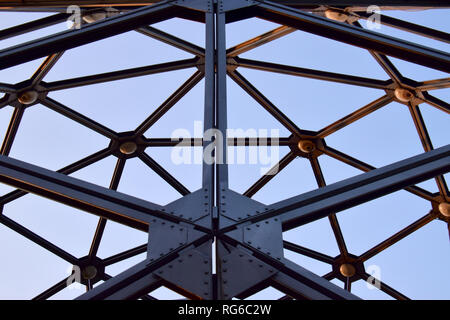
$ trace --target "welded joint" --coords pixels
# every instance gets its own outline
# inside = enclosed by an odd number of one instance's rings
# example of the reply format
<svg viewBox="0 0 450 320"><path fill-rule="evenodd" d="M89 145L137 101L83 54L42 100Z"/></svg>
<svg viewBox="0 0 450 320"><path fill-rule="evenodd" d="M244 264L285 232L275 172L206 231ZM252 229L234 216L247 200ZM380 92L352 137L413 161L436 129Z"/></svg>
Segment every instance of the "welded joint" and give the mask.
<svg viewBox="0 0 450 320"><path fill-rule="evenodd" d="M124 132L118 133L117 138L112 139L109 145L109 150L110 148L112 154L118 158L123 159L127 159L136 157L143 153L147 147L145 143L145 137L141 135L137 135L132 131Z"/></svg>
<svg viewBox="0 0 450 320"><path fill-rule="evenodd" d="M7 101L7 105L9 105L13 107L17 107L21 106L27 108L40 103L40 101L46 99L48 92L45 87L40 84L32 85L30 79L25 81L21 82L14 85L14 92L6 93L3 99Z"/></svg>
<svg viewBox="0 0 450 320"><path fill-rule="evenodd" d="M172 284L190 292L194 295L200 298L209 300L213 299L212 288L213 290L212 275L212 259L210 254L205 254L205 249L209 249L212 241L208 241L198 248L193 248L185 251L177 257L154 272L154 275ZM188 273L189 277L186 277L186 273Z"/></svg>
<svg viewBox="0 0 450 320"><path fill-rule="evenodd" d="M410 104L417 105L424 103L426 99L423 93L427 91L422 89L418 88L419 84L411 79L404 78L401 84L392 83L385 88L386 94L390 97L396 102L409 106Z"/></svg>
<svg viewBox="0 0 450 320"><path fill-rule="evenodd" d="M361 279L361 275L365 273L365 269L364 264L357 256L350 254L340 255L336 256L333 260L332 266L332 270L335 277L336 278L344 282L345 283L348 279L351 283Z"/></svg>
<svg viewBox="0 0 450 320"><path fill-rule="evenodd" d="M67 284L69 285L74 282L77 282L84 285L93 285L99 281L104 280L105 274L105 264L101 258L95 257L86 256L79 259L77 265L73 265L72 275L68 279Z"/></svg>
<svg viewBox="0 0 450 320"><path fill-rule="evenodd" d="M197 58L197 62L196 66L198 70L199 71L204 74L205 72L205 57L199 57Z"/></svg>
<svg viewBox="0 0 450 320"><path fill-rule="evenodd" d="M436 219L438 219L448 223L450 223L450 199L445 199L442 195L438 194L433 200L431 203L432 205L432 209L430 213L434 215Z"/></svg>
<svg viewBox="0 0 450 320"><path fill-rule="evenodd" d="M312 133L312 135L298 136L292 135L289 142L289 146L291 150L296 156L304 158L312 158L310 157L316 158L322 155L326 145L325 140Z"/></svg>
<svg viewBox="0 0 450 320"><path fill-rule="evenodd" d="M147 255L147 259L151 262L155 261L197 242L205 236L205 233L194 229L194 227L183 222L177 223L170 222L162 219L152 218L149 223Z"/></svg>
<svg viewBox="0 0 450 320"><path fill-rule="evenodd" d="M278 272L275 268L267 264L259 259L254 257L251 252L240 246L238 248L232 249L230 253L221 257L220 260L220 267L219 286L223 298L227 300L233 298L272 277Z"/></svg>

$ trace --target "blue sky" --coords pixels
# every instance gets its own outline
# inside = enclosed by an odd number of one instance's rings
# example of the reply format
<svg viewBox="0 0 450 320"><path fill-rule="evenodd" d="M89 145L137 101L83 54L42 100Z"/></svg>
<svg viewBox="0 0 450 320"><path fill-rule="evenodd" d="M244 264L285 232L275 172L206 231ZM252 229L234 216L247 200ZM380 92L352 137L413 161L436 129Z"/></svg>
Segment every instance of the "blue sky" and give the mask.
<svg viewBox="0 0 450 320"><path fill-rule="evenodd" d="M194 68L53 92L50 97L119 132L132 130L194 73ZM449 237L446 224L441 221L434 221L365 263L381 267L381 280L413 299L450 299L450 278L445 275L450 266ZM244 69L240 72L302 129L318 130L382 96L383 91ZM109 140L40 105L27 108L11 153L12 157L55 170L106 147ZM394 102L328 137L326 144L377 167L421 153L423 149L407 107ZM43 80L52 81L188 58L189 54L134 32L130 32L67 51ZM246 53L242 57L386 80L388 77L367 51L300 31L296 32ZM69 264L8 229L0 224L1 258L0 287L0 299L32 298L66 276ZM401 191L337 214L350 252L359 255L426 214L431 208L430 203L404 191ZM28 195L6 206L3 213L78 257L87 255L97 222L97 217L33 195ZM166 204L178 198L179 194L136 158L127 162L118 190L160 204ZM230 79L228 79L228 128L280 129L280 136L288 136L288 132ZM269 204L317 188L308 160L298 158L255 195L256 200ZM184 128L193 133L195 121L203 120L203 80L178 103L153 127L146 132L146 137L170 137L175 129ZM339 255L327 218L283 234L285 239L332 256ZM99 253L99 257L105 257L147 242L147 234L108 222ZM175 165L170 160L171 148L153 148L146 151L191 191L201 187L201 165ZM450 118L445 113L423 103L421 109L434 146L448 145ZM227 25L227 43L229 47L279 26L259 19L250 19ZM391 16L445 31L450 29L449 10L429 10L416 12L382 12ZM173 18L153 26L204 47L204 25ZM72 175L107 188L117 159L111 156ZM230 165L230 188L242 193L260 177L260 165ZM319 160L328 184L359 174L357 170L324 155ZM418 81L448 77L448 74L392 58L398 69L406 76ZM0 71L0 82L17 83L31 76L43 59L37 60ZM450 45L382 26L378 31L448 52ZM0 12L0 29L45 16L41 13L12 13ZM35 38L65 30L67 26L63 23L37 32L0 42L0 49ZM330 272L330 266L287 251L285 256L320 275ZM355 294L367 299L389 299L383 292L367 289L364 282L352 284ZM144 259L144 254L107 269L108 273L113 275ZM4 136L12 111L12 107L0 109L0 138ZM55 295L59 299L73 298L84 291L72 288ZM450 88L431 92L444 101L450 101ZM274 288L259 294L257 298L275 298L281 295ZM427 181L419 185L432 192L438 191L434 181ZM176 295L160 288L154 295L163 298L170 298ZM0 195L10 191L10 187L0 185ZM288 147L280 147L280 159L288 152Z"/></svg>

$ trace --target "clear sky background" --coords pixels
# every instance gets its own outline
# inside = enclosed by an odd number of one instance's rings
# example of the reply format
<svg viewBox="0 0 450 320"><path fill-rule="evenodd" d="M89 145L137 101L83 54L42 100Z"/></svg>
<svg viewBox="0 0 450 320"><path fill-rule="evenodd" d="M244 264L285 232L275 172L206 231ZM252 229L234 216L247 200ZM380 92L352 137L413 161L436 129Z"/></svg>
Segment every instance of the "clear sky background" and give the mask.
<svg viewBox="0 0 450 320"><path fill-rule="evenodd" d="M133 130L175 90L194 73L194 68L53 92L50 97L118 132ZM450 279L447 275L450 265L449 237L446 223L436 220L368 261L364 266L375 265L381 267L381 280L408 296L417 299L450 299ZM239 71L302 129L318 130L382 96L384 91L245 69ZM53 170L58 169L106 147L109 143L108 139L40 105L34 105L26 110L10 156ZM377 167L424 152L407 107L394 102L326 138L328 145ZM67 51L43 80L52 81L188 58L189 54L135 32L129 32ZM389 78L367 51L300 31L296 32L242 55L248 58L385 80ZM69 264L0 224L0 299L29 299L42 292L68 275ZM338 218L350 253L359 255L429 212L430 203L404 191L400 191L338 214ZM76 256L81 257L87 254L98 221L97 217L34 195L27 195L4 207L6 215ZM178 198L179 194L136 158L127 161L118 190L163 205ZM228 84L228 128L279 129L282 137L289 136L288 132L229 78ZM317 188L311 167L306 159L298 158L255 195L256 200L269 204ZM204 84L203 80L178 103L153 127L146 132L146 137L170 137L174 129L185 128L193 134L194 122L203 120ZM327 218L283 234L285 239L332 256L340 254ZM147 242L147 234L108 221L98 255L103 258ZM201 165L175 165L170 160L171 148L153 148L146 151L191 191L201 188ZM421 104L421 110L434 146L439 147L449 143L450 119L448 115L426 104ZM414 12L383 11L387 15L445 31L450 31L449 10L429 10ZM229 47L279 26L259 19L250 19L227 25L227 43ZM204 47L204 25L179 19L172 19L153 26ZM71 175L107 187L117 159L112 156ZM242 193L260 177L260 165L230 165L230 188ZM319 159L327 184L360 174L358 170L323 155ZM418 81L448 77L448 74L392 58L395 65L405 76ZM0 82L15 83L30 77L43 59L37 60L0 71ZM403 32L384 26L377 31L449 52L449 45ZM0 30L48 15L43 13L14 13L0 12ZM63 23L43 30L0 42L0 49L67 29ZM286 257L322 276L330 271L329 265L286 251ZM387 295L377 290L368 290L363 280L353 284L353 292L365 299L390 299ZM145 258L144 254L107 268L109 274L114 275ZM13 109L7 106L0 110L0 139L4 137ZM71 299L85 291L71 286L53 297L59 299ZM277 298L283 295L274 289L268 289L253 298ZM176 294L166 289L158 289L153 295L160 298L177 298ZM431 92L444 101L450 101L450 88ZM432 179L419 185L432 192L438 191ZM0 185L0 195L14 189ZM280 147L280 159L289 151L287 147Z"/></svg>

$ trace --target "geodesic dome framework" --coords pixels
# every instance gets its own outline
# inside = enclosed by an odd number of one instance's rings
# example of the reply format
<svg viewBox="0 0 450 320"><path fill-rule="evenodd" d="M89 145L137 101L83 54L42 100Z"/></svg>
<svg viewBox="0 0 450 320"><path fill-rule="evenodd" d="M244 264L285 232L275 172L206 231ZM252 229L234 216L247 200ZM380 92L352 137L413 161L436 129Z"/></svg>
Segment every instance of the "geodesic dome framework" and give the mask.
<svg viewBox="0 0 450 320"><path fill-rule="evenodd" d="M368 273L365 267L366 261L435 219L450 223L449 194L444 175L450 169L450 146L433 148L419 105L425 103L441 111L444 117L450 109L448 104L429 92L450 87L449 78L426 81L411 80L399 72L387 55L444 72L450 71L450 54L363 28L358 20L370 19L365 1L323 1L318 4L310 1L182 0L135 4L131 1L72 1L69 5L80 5L84 19L81 27L15 46L0 51L0 68L4 69L39 58L47 57L30 79L17 83L0 83L0 108L11 106L14 110L0 152L0 181L18 189L0 197L1 209L29 192L99 216L97 227L88 256L76 257L3 214L0 218L1 223L77 267L81 275L75 279L87 287L87 291L79 299L154 299L149 293L163 285L189 299L244 299L270 286L284 293L283 299L357 299L351 292L352 283L362 279L377 283L380 290L397 299L408 299L403 294ZM250 137L205 136L201 138L179 139L146 137L145 133L197 84L204 79L204 132L213 129L224 133L227 129L227 77L232 80L288 130L291 136L279 138L279 146L289 147L289 152L271 169L242 194L229 188L228 164L219 162L202 164L202 188L191 191L145 151L154 147L196 146L212 152L213 158L225 154L228 146L267 146L272 140ZM132 131L117 132L74 110L51 97L54 91L188 68L198 69L180 87ZM287 116L238 71L245 68L381 90L382 96L339 120L317 131L305 130ZM110 142L107 147L59 170L53 171L9 157L23 114L38 103L106 137ZM192 58L135 68L49 82L43 80L66 50L133 30L192 54ZM327 145L327 137L395 101L408 107L425 153L378 168ZM368 50L390 79L382 80L261 61L240 57L246 52L296 31L300 30ZM429 202L431 210L421 218L358 256L348 250L336 213L402 189ZM116 191L126 162L138 158L183 196L167 205L160 205ZM257 202L251 198L281 171L297 158L308 159L319 188L272 204ZM67 20L70 14L66 13L67 1L33 1L25 2L3 1L0 6L3 10L56 11L54 15L0 31L2 40ZM334 257L283 239L283 233L324 218L328 219L339 248L339 255ZM97 255L107 219L148 233L148 243L106 258ZM227 48L225 32L226 24L254 17L264 19L282 26L237 45ZM154 28L150 25L175 17L205 23L205 48ZM110 156L118 158L109 189L69 176L75 172ZM319 161L324 154L365 173L327 186ZM450 38L447 33L382 15L380 23L448 43ZM285 258L285 249L331 265L331 271L322 277ZM416 9L423 7L446 7L440 1L380 1L380 8ZM104 268L147 251L146 259L116 276L109 276ZM65 278L35 298L46 299L65 288L69 279ZM433 177L439 191L434 193L415 185ZM333 278L345 283L344 290L332 283Z"/></svg>

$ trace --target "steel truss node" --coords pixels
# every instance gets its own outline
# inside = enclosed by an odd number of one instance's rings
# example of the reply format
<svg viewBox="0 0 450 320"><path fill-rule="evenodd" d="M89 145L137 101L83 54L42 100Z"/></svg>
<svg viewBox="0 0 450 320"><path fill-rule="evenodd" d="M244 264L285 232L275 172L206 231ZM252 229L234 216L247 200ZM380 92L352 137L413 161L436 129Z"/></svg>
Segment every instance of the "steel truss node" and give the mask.
<svg viewBox="0 0 450 320"><path fill-rule="evenodd" d="M434 149L418 104L427 103L445 114L450 112L449 104L432 95L430 91L450 87L450 78L419 82L402 75L387 56L450 73L450 54L362 28L358 21L369 18L365 10L373 1L322 1L280 0L274 1L232 0L128 1L105 0L65 1L53 0L33 1L0 1L0 11L31 11L56 12L50 16L0 31L0 41L65 21L67 5L80 5L84 16L105 11L104 7L114 7L118 14L92 23L84 23L80 29L72 29L5 49L0 51L0 70L46 56L40 68L28 79L16 84L0 83L0 107L12 106L14 111L0 151L0 181L18 189L0 197L0 208L27 194L32 193L99 216L97 229L88 255L81 257L74 256L4 215L0 215L1 223L68 262L79 267L83 275L80 281L89 290L78 299L154 299L149 293L163 285L191 299L243 299L271 285L287 295L281 299L359 299L350 292L354 281L371 279L364 266L366 261L435 219L449 224L448 204L450 197L444 174L450 170L450 145ZM181 142L168 138L148 138L144 134L151 127L201 80L205 80L204 113L204 131L214 129L227 132L227 76L235 82L290 132L291 136L280 138L279 145L290 147L290 152L277 163L278 173L299 157L309 159L319 189L272 204L263 204L251 198L277 174L272 169L241 194L229 189L227 163L203 163L202 189L189 190L144 151L153 147L173 147ZM116 132L51 98L53 91L195 67L196 71L186 81L134 130L127 132ZM245 68L383 90L383 96L316 132L304 130L291 120L239 72L239 68ZM108 147L56 171L52 171L8 157L25 111L38 103L110 139ZM376 168L327 145L326 138L337 131L394 101L402 103L409 109L425 153L380 168ZM182 50L195 56L188 59L50 82L43 79L66 50L133 30ZM243 53L291 33L297 29L368 50L390 77L387 81L240 58ZM402 189L431 203L431 210L420 219L359 256L348 252L336 213ZM149 202L116 191L126 162L129 158L138 158L181 194L181 198L165 206ZM287 241L283 241L283 232L328 217L340 251L336 258ZM108 219L148 233L148 243L104 259L96 256ZM226 48L225 24L253 17L264 19L282 26L238 45ZM175 17L201 22L205 25L205 49L155 28L150 25ZM109 189L68 176L111 155L118 158ZM326 155L362 171L360 175L327 186L318 159L322 155ZM450 42L448 33L382 15L381 23L446 43ZM333 271L321 277L286 259L282 250L288 250L329 264ZM443 1L416 1L379 1L381 9L450 8ZM222 149L216 148L215 155L226 154L226 146L263 146L271 143L258 138L223 136ZM112 278L105 271L105 267L145 252L148 256L144 261ZM65 278L35 298L46 299L67 287ZM439 192L433 193L414 185L431 178L435 179ZM409 298L382 282L379 289L397 299ZM206 137L183 141L188 146L202 146L205 151L210 142ZM341 22L326 18L327 10L342 18ZM345 282L345 290L329 281L335 278Z"/></svg>

